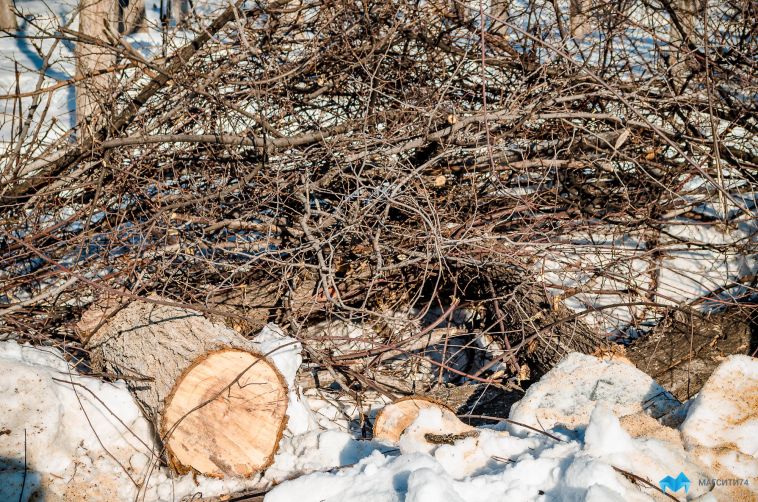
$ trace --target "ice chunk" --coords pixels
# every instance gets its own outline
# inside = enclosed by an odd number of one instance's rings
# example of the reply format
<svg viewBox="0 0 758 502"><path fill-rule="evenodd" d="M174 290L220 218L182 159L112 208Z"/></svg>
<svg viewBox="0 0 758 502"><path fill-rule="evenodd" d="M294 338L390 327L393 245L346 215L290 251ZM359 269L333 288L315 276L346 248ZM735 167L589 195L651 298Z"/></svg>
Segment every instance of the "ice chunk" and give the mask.
<svg viewBox="0 0 758 502"><path fill-rule="evenodd" d="M758 458L758 359L743 355L734 355L729 357L719 366L693 401L681 429L685 442L689 445L700 445L712 448L721 447L735 447L741 452Z"/></svg>
<svg viewBox="0 0 758 502"><path fill-rule="evenodd" d="M680 403L649 376L630 364L614 360L604 361L592 356L572 353L562 360L559 364L530 387L521 401L513 406L510 413L510 419L533 426L549 429L559 424L572 429L587 425L597 402L606 402L615 416L620 417L636 413L643 410L657 418L676 408ZM523 432L523 428L514 426L511 430Z"/></svg>
<svg viewBox="0 0 758 502"><path fill-rule="evenodd" d="M680 428L685 445L689 449L706 465L711 467L722 477L750 480L758 480L758 359L743 355L732 355L725 360L708 380L698 395L694 398L684 422ZM758 492L758 482L754 482L751 488L754 494Z"/></svg>

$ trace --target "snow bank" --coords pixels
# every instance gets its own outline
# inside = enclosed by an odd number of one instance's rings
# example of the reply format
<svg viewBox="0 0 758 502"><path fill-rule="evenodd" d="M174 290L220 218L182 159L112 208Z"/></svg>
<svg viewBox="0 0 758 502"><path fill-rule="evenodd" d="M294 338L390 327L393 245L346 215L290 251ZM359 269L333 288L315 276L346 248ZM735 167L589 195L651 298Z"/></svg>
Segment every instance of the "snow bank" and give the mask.
<svg viewBox="0 0 758 502"><path fill-rule="evenodd" d="M538 427L551 428L561 425L571 428L587 424L597 402L605 402L616 416L621 417L645 411L658 418L674 410L680 403L649 376L629 363L618 360L604 361L592 356L572 352L538 382L530 387L521 401L512 407L509 415L512 420Z"/></svg>
<svg viewBox="0 0 758 502"><path fill-rule="evenodd" d="M440 433L440 411L423 409L401 437L397 445L387 444L380 448L365 442L360 451L348 437L314 433L308 438L314 448L306 448L299 453L318 471L283 483L267 493L266 502L308 501L401 501L410 502L519 500L638 501L664 500L657 487L668 475L675 479L681 471L690 481L687 500L756 500L758 496L758 466L752 464L756 459L754 439L755 413L755 378L758 373L758 360L740 356L728 359L714 377L709 387L723 389L717 381L729 375L743 383L726 382L730 392L719 392L721 411L713 414L698 409L711 409L708 385L698 399L707 404L683 407L648 376L628 364L573 353L532 387L522 401L513 407L510 418L545 429L547 434L514 425L476 429L474 436L458 438L450 444L433 444L424 438L426 433ZM682 432L686 439L691 429L697 446L684 445L679 430L665 426L654 417L673 412L688 413ZM743 455L741 472L722 469L703 461L717 453L721 455ZM333 463L339 456L332 447L344 444L351 462L342 459L328 471L325 459L331 455ZM701 436L697 424L705 419L710 436ZM321 451L320 461L314 461L314 452ZM675 495L680 499L685 496L683 487ZM651 484L632 480L635 475Z"/></svg>
<svg viewBox="0 0 758 502"><path fill-rule="evenodd" d="M758 364L756 359L743 355L734 355L729 357L718 367L697 396L693 399L686 419L681 427L682 436L687 447L697 454L704 464L716 469L728 471L735 477L744 478L751 476L758 477Z"/></svg>
<svg viewBox="0 0 758 502"><path fill-rule="evenodd" d="M512 424L478 428L438 444L426 435L449 433L438 409L423 410L395 444L357 439L327 421L337 414L322 403L316 413L309 401L293 390L290 399L292 424L282 439L273 465L263 475L251 480L218 480L188 476L170 478L168 472L154 463L156 448L150 427L122 383L111 384L72 373L58 351L0 342L0 403L0 500L18 500L21 484L25 485L21 500L120 500L177 501L200 494L208 496L276 485L267 495L265 501L413 502L518 500L661 501L661 492L624 474L629 473L656 485L667 476L675 477L682 471L690 481L688 500L756 500L758 496L758 360L744 356L731 356L718 369L689 407L682 407L647 376L627 364L573 353L529 389L523 400L512 408L511 419L547 433ZM301 360L299 343L270 324L254 339L260 351L269 355L285 376L291 389ZM656 417L674 412L687 415L681 430L664 426Z"/></svg>
<svg viewBox="0 0 758 502"><path fill-rule="evenodd" d="M340 466L352 465L358 462L375 451L391 451L395 449L377 442L360 440L355 439L351 434L342 431L332 430L318 432L313 431L290 437L284 437L281 442L273 465L265 472L266 479L276 483L304 474L320 471L328 471Z"/></svg>
<svg viewBox="0 0 758 502"><path fill-rule="evenodd" d="M205 494L221 493L244 488L245 482L238 480L223 481L200 478L197 485L190 475L170 480L165 470L153 465L156 451L150 426L143 416L123 383L112 384L70 373L60 354L7 342L0 345L0 371L5 375L0 384L0 392L3 404L0 409L0 500L19 500L20 486L24 485L22 500L66 501L71 500L132 500L138 495L138 483L149 477L144 500L172 500L201 491Z"/></svg>
<svg viewBox="0 0 758 502"><path fill-rule="evenodd" d="M320 472L278 485L266 497L266 502L305 501L404 501L426 502L449 501L538 500L545 496L550 499L581 500L592 494L605 500L650 500L625 478L618 475L611 466L583 451L581 441L557 442L545 436L517 437L502 431L482 429L478 438L471 437L446 445L419 448L420 443L401 440L400 454L373 452L355 465L332 472ZM418 429L426 427L425 422L434 419L422 412L413 427Z"/></svg>
<svg viewBox="0 0 758 502"><path fill-rule="evenodd" d="M269 485L269 481L260 478L220 480L191 475L171 478L167 470L158 466L155 460L158 452L151 429L123 382L113 384L73 373L58 350L22 346L12 341L0 343L0 403L0 500L17 500L24 485L22 500L68 501L73 500L134 500L141 495L148 501L170 501L197 494L209 496ZM294 378L301 361L299 342L282 334L278 327L268 324L255 340L261 353L267 354L284 375L290 389L295 389ZM288 436L308 431L315 423L310 410L294 391L290 391ZM280 460L293 463L290 473L297 465L285 455ZM303 469L313 467L304 463Z"/></svg>
<svg viewBox="0 0 758 502"><path fill-rule="evenodd" d="M317 426L317 421L308 407L300 396L295 381L298 369L302 363L302 345L297 341L285 335L278 326L269 323L253 340L262 354L267 356L278 368L285 380L289 391L289 400L287 410L287 435L304 433Z"/></svg>

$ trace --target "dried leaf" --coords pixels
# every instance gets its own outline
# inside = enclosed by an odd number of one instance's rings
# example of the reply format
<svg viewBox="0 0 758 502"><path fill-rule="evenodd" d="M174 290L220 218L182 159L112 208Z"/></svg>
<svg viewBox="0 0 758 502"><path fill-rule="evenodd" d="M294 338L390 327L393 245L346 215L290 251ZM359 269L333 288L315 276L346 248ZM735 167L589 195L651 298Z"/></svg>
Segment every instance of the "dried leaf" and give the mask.
<svg viewBox="0 0 758 502"><path fill-rule="evenodd" d="M616 150L620 149L627 140L629 138L631 131L627 128L620 134L616 141L614 145L614 149Z"/></svg>

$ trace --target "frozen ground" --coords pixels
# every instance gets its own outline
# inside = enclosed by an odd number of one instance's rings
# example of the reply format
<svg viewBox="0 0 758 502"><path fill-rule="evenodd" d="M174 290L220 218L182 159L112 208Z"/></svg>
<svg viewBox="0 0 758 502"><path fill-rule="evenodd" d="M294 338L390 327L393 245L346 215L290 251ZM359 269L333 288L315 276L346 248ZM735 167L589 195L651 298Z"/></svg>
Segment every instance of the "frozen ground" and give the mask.
<svg viewBox="0 0 758 502"><path fill-rule="evenodd" d="M3 342L0 346L0 443L0 500L120 500L177 501L201 494L205 497L248 489L272 489L265 501L398 501L415 502L521 500L663 500L661 493L639 481L632 481L631 473L657 486L661 479L683 473L691 480L687 500L755 500L758 495L758 359L733 355L722 364L693 402L680 404L643 373L622 360L605 361L574 353L529 389L524 398L511 410L511 419L547 433L512 424L477 429L478 435L439 445L427 443L425 433L446 433L439 410L424 410L396 444L359 440L339 428L338 409L321 401L304 401L293 384L289 408L290 423L272 466L264 474L248 480L219 480L188 475L174 478L154 461L157 448L148 425L122 382L113 384L75 374L57 351ZM290 384L301 361L300 348L271 325L256 338L262 352L282 347L271 356ZM682 501L686 494L681 490L673 495Z"/></svg>

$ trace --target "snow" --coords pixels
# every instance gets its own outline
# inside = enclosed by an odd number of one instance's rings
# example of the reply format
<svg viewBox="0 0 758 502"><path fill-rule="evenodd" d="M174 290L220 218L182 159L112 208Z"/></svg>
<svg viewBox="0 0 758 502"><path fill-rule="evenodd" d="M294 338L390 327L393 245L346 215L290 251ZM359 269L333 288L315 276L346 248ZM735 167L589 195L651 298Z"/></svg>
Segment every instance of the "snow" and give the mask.
<svg viewBox="0 0 758 502"><path fill-rule="evenodd" d="M597 404L592 412L589 423L586 429L584 438L586 451L594 456L600 457L607 455L618 453L625 453L633 451L634 447L632 443L630 435L624 431L617 417L611 410L610 406L605 402L602 401Z"/></svg>
<svg viewBox="0 0 758 502"><path fill-rule="evenodd" d="M692 402L682 407L647 376L626 362L572 353L528 390L523 399L512 408L510 419L546 431L547 435L512 423L475 428L459 423L454 432L469 431L448 444L431 444L425 435L451 433L451 422L436 408L422 409L397 443L358 439L329 421L339 415L333 404L302 396L295 386L295 374L302 361L300 344L270 323L253 341L279 368L291 389L290 406L298 409L282 440L273 465L263 474L247 480L185 476L174 477L153 461L157 449L150 427L122 382L110 383L74 373L56 349L22 346L13 341L0 343L0 370L5 376L0 385L0 500L17 500L22 482L25 486L21 501L42 497L53 501L74 499L172 501L201 494L205 497L273 486L265 501L409 502L519 500L550 500L643 501L660 499L660 493L621 474L620 469L657 484L663 477L683 472L692 480L688 500L751 500L758 496L758 360L745 356L728 357ZM656 417L674 414L687 414L680 430L663 425ZM697 480L732 479L754 481L745 487L701 483Z"/></svg>
<svg viewBox="0 0 758 502"><path fill-rule="evenodd" d="M291 437L283 437L273 465L266 472L266 478L274 482L280 482L297 475L319 471L326 471L338 466L352 465L375 451L390 451L394 448L375 442L355 439L351 434L337 430L313 431Z"/></svg>
<svg viewBox="0 0 758 502"><path fill-rule="evenodd" d="M683 409L670 396L660 397L662 389L648 377L626 363L600 360L591 356L571 354L561 364L532 386L522 402L514 407L511 416L527 423L540 423L555 438L514 425L476 429L479 436L460 439L453 444L436 445L424 441L425 433L440 433L441 414L438 410L424 408L396 445L399 451L362 450L363 457L354 465L336 464L334 469L326 472L324 463L314 463L318 471L280 484L267 494L266 502L297 501L397 501L434 502L438 501L545 500L644 501L661 499L660 492L644 484L631 482L620 470L635 474L655 485L666 476L685 472L691 481L688 500L754 500L758 493L755 486L749 484L738 488L706 484L697 481L719 478L740 478L749 483L758 477L758 467L741 462L742 470L715 469L703 460L703 453L733 455L740 453L720 442L716 450L685 447L678 430L663 425L651 415ZM721 395L733 405L744 400L750 384ZM744 370L738 377L758 372L758 360L740 357ZM725 417L713 417L709 430L725 430ZM750 421L746 432L733 423L730 436L750 436ZM724 365L722 373L733 373L736 365L731 357ZM698 418L697 405L688 409L687 424ZM555 406L554 414L545 413L547 406Z"/></svg>
<svg viewBox="0 0 758 502"><path fill-rule="evenodd" d="M423 410L397 444L355 439L348 431L348 419L359 413L299 390L295 378L302 361L302 345L270 324L253 341L277 365L289 386L288 425L273 464L264 475L250 480L174 477L155 463L157 448L151 429L123 382L109 383L75 374L58 350L0 342L0 500L17 500L23 483L22 501L40 497L46 500L177 500L199 493L208 496L279 483L266 497L266 501L370 501L615 500L652 500L661 495L622 476L614 467L629 471L652 482L682 471L693 481L689 499L758 499L758 361L745 355L728 357L694 399L681 405L648 376L628 364L573 353L532 387L511 410L511 420L548 431L560 441L514 424L478 429L480 436L461 439L450 445L432 445L424 440L425 433L448 433L437 410ZM662 227L660 263L649 263L644 238L629 234L604 236L597 227L590 236L575 234L535 254L545 283L585 290L647 290L653 283L651 271L659 271L653 295L662 304L687 303L758 271L755 254L723 251L733 243L755 244L756 220L739 222L733 229L702 225L673 217ZM0 37L0 93L15 93L17 62L20 92L34 91L43 61L33 45L39 30L20 18L20 38ZM74 125L74 89L66 85L54 92L44 118L42 105L33 118L53 127L46 140L53 141ZM15 6L42 28L70 21L77 1L15 0ZM653 316L637 305L587 314L586 319L611 331ZM59 43L54 49L42 84L43 88L73 77L72 44ZM635 295L579 293L564 300L570 308L580 311L638 299ZM721 478L753 480L749 488L735 492L716 486L710 494L696 480ZM0 148L8 148L19 125L12 130L14 100L3 100L4 121L0 125ZM372 348L360 327L345 323L343 337L350 342L335 352ZM160 35L153 31L127 38L133 46L147 54L158 47ZM720 213L700 195L687 196L701 213ZM702 191L703 179L691 179L682 192ZM466 324L474 314L459 310L451 324ZM73 214L71 206L50 217L50 225ZM652 50L642 28L630 38ZM149 2L148 19L157 26L156 6ZM438 317L442 309L428 311L425 322ZM22 111L29 110L33 98L22 98ZM587 36L582 47L591 50L594 35ZM545 3L544 17L551 20L552 8ZM45 40L41 52L51 49L52 40ZM682 423L678 429L661 425Z"/></svg>
<svg viewBox="0 0 758 502"><path fill-rule="evenodd" d="M660 254L659 262L650 258L651 244L648 237L633 231L621 233L611 226L597 226L586 232L569 232L560 240L534 252L539 258L534 268L555 296L576 288L578 292L561 299L570 310L586 313L583 317L589 323L611 333L619 333L636 324L654 325L660 315L659 311L640 304L645 298L639 291L652 291L655 295L655 302L661 305L692 305L697 308L713 306L699 300L714 291L725 290L719 297L726 301L745 293L745 287L736 287L735 283L758 272L758 256L754 251L758 226L754 217L735 222L731 228L716 223L703 224L687 219L671 217L662 228L660 237L652 244ZM697 212L707 213L715 211L714 205L702 203Z"/></svg>
<svg viewBox="0 0 758 502"><path fill-rule="evenodd" d="M273 324L267 324L253 340L260 353L268 357L276 366L282 374L290 391L287 412L288 419L286 432L290 434L301 434L316 426L317 420L309 408L303 401L295 384L295 380L298 369L302 363L302 345L297 341L283 333L279 327Z"/></svg>
<svg viewBox="0 0 758 502"><path fill-rule="evenodd" d="M746 477L751 473L758 476L758 365L755 358L742 355L734 355L728 357L717 369L693 401L686 419L681 427L683 439L688 448L698 452L703 462L709 465L720 465L733 472L739 477Z"/></svg>
<svg viewBox="0 0 758 502"><path fill-rule="evenodd" d="M538 500L541 492L551 495L569 495L568 499L580 500L592 485L602 485L619 499L636 491L630 483L616 474L610 466L587 456L582 452L579 442L556 443L548 438L519 438L503 432L482 429L480 438L468 438L451 445L436 446L431 453L408 450L401 445L401 455L382 454L377 450L363 459L356 465L333 473L315 473L277 486L266 497L266 502L294 500L307 501L367 500L374 501L411 501L429 502L443 500L478 501L511 499L516 500ZM422 427L427 418L420 415L415 426Z"/></svg>
<svg viewBox="0 0 758 502"><path fill-rule="evenodd" d="M758 366L755 359L744 355L734 355L728 357L717 369L700 392L694 399L687 418L682 425L682 433L687 441L712 448L733 445L740 451L749 455L758 456ZM729 423L740 426L726 428L718 426L725 423ZM739 395L743 398L735 401L733 394Z"/></svg>
<svg viewBox="0 0 758 502"><path fill-rule="evenodd" d="M171 479L164 468L155 468L152 461L157 450L150 425L144 417L123 382L113 384L73 373L58 351L53 349L39 349L9 341L0 343L0 370L4 376L0 383L0 425L0 500L18 500L22 482L25 488L21 500L44 499L50 501L79 500L85 497L92 500L131 500L138 495L137 483L146 478L148 482L143 492L146 500L176 500L201 490L205 494L222 493L242 489L249 481L232 479L223 481L199 477L199 485L189 476ZM28 472L24 481L24 464Z"/></svg>
<svg viewBox="0 0 758 502"><path fill-rule="evenodd" d="M621 417L644 411L658 418L674 410L680 403L649 376L628 363L617 360L604 361L592 356L572 352L536 384L530 387L521 401L512 407L510 414L512 420L537 427L548 428L559 426L574 427L587 424L596 404L602 402L609 407L616 416Z"/></svg>
<svg viewBox="0 0 758 502"><path fill-rule="evenodd" d="M78 500L84 497L94 500L134 500L138 495L149 501L176 500L199 493L208 496L238 491L268 483L259 478L221 480L189 475L172 478L166 469L155 465L156 446L151 428L123 382L109 383L74 373L57 349L36 348L10 341L0 343L0 370L5 376L0 382L0 471L0 500L18 500L21 483L25 486L22 501L44 496L45 500ZM284 335L276 325L267 325L254 341L260 353L266 354L283 374L290 390L286 436L283 441L316 426L310 410L297 393L294 378L301 361L299 342ZM278 458L286 465L294 463L286 472L293 472L295 462L286 456L286 447ZM137 489L145 479L145 488ZM330 463L336 458L326 456Z"/></svg>
<svg viewBox="0 0 758 502"><path fill-rule="evenodd" d="M18 16L19 30L11 36L0 32L0 95L11 95L16 93L16 65L19 71L18 88L22 94L35 91L40 80L40 71L45 68L40 87L44 89L71 80L75 74L73 55L74 44L66 40L57 42L53 36L60 25L73 30L78 30L78 18L75 14L78 0L57 0L53 2L42 0L16 0L12 3L24 17ZM45 135L45 144L53 143L75 125L75 90L73 85L64 85L52 92L49 105L46 104L47 94L40 95L41 106L34 112L32 126L40 121L51 130ZM124 36L125 40L146 58L161 54L163 41L160 19L160 2L149 1L145 3L147 27L146 31ZM12 116L18 113L18 105L14 99L1 99L0 107L0 152L10 144L18 133L19 125L13 126ZM201 15L209 15L221 8L226 8L225 2L205 0L195 3L195 12ZM175 32L166 41L172 46L166 49L172 51L178 46L188 41L187 33ZM33 97L21 98L22 111L25 117L33 102ZM48 66L44 67L44 57L49 57Z"/></svg>
<svg viewBox="0 0 758 502"><path fill-rule="evenodd" d="M369 350L375 348L375 332L353 323L347 321L338 320L334 321L326 321L315 324L309 327L305 330L304 337L310 341L315 349L322 350L327 350L336 355L342 355L354 351Z"/></svg>
<svg viewBox="0 0 758 502"><path fill-rule="evenodd" d="M0 35L0 95L14 94L16 85L16 64L19 70L19 87L21 92L35 91L39 78L39 70L43 65L43 57L51 52L42 87L47 87L73 76L74 70L72 62L73 46L66 43L54 43L52 39L42 40L35 40L42 30L52 32L59 21L64 25L69 14L76 6L76 0L66 0L52 3L36 0L18 0L13 4L32 21L18 17L19 27L18 38ZM75 123L73 111L75 100L73 87L64 87L54 92L44 121L53 128L53 136L59 136ZM15 132L11 130L14 103L14 99L3 99L0 104L4 116L0 126L0 146L11 139L11 135L18 132L18 124L15 125ZM21 99L24 115L29 110L33 97ZM42 112L47 106L43 98L41 109L34 117L39 118ZM35 46L41 46L41 51Z"/></svg>
<svg viewBox="0 0 758 502"><path fill-rule="evenodd" d="M664 304L675 304L698 298L728 285L744 277L752 275L758 270L758 264L755 253L738 254L733 251L723 251L720 247L755 242L757 228L754 221L733 229L722 229L711 225L707 226L691 224L670 225L664 228L664 233L670 237L663 241L664 247L658 291L658 300Z"/></svg>
<svg viewBox="0 0 758 502"><path fill-rule="evenodd" d="M454 433L462 432L460 427L456 428L455 424L451 424L447 412L443 414L443 410L439 408L426 408L420 409L418 415L412 424L408 426L400 438L398 445L402 453L424 453L431 454L435 449L434 445L426 441L424 437L427 433L437 434Z"/></svg>

